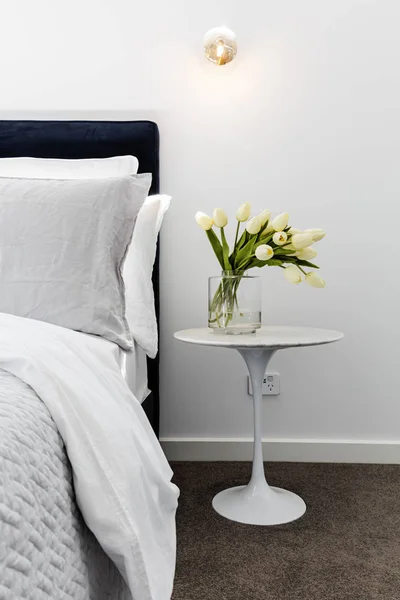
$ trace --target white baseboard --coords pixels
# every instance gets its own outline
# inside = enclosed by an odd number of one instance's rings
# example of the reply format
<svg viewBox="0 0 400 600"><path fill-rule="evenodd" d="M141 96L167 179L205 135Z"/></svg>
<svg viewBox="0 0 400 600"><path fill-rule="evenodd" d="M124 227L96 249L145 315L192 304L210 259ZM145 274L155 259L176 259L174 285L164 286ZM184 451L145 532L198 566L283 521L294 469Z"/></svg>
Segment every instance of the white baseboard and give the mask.
<svg viewBox="0 0 400 600"><path fill-rule="evenodd" d="M264 460L269 461L296 462L345 463L396 464L400 464L400 441L356 440L287 439L267 439L263 441ZM187 438L161 438L161 444L168 459L172 461L252 461L252 441L248 439Z"/></svg>

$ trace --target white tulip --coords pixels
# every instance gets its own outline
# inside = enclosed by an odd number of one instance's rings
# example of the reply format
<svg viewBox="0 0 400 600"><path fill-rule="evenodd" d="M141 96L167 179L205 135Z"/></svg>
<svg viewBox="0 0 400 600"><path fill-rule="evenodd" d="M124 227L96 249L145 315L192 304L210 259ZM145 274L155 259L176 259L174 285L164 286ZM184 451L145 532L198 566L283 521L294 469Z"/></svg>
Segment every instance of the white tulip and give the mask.
<svg viewBox="0 0 400 600"><path fill-rule="evenodd" d="M268 225L263 231L262 230L261 237L268 235L274 231L273 225L270 221Z"/></svg>
<svg viewBox="0 0 400 600"><path fill-rule="evenodd" d="M307 247L302 249L296 253L297 257L301 259L302 260L310 260L316 257L318 253L317 252L314 248L310 247Z"/></svg>
<svg viewBox="0 0 400 600"><path fill-rule="evenodd" d="M283 246L287 241L287 236L286 232L283 231L279 231L275 233L274 234L272 239L275 244L279 246Z"/></svg>
<svg viewBox="0 0 400 600"><path fill-rule="evenodd" d="M287 267L286 267L284 271L284 274L286 278L290 283L297 284L301 283L302 279L302 273L298 268L296 265L291 265Z"/></svg>
<svg viewBox="0 0 400 600"><path fill-rule="evenodd" d="M312 235L313 237L313 241L316 242L317 242L321 240L325 237L326 233L323 229L313 228L315 229L309 229L305 230L305 233L308 233Z"/></svg>
<svg viewBox="0 0 400 600"><path fill-rule="evenodd" d="M291 241L292 245L294 246L296 250L300 250L309 246L314 242L313 236L309 233L300 233L292 236Z"/></svg>
<svg viewBox="0 0 400 600"><path fill-rule="evenodd" d="M325 288L326 286L326 282L319 276L314 272L310 272L306 274L306 278L305 279L308 284L313 287L318 288Z"/></svg>
<svg viewBox="0 0 400 600"><path fill-rule="evenodd" d="M262 261L266 261L272 258L274 254L274 252L271 246L264 244L262 244L256 248L255 253L256 258Z"/></svg>
<svg viewBox="0 0 400 600"><path fill-rule="evenodd" d="M297 229L298 228L291 227L288 232L288 234L293 235L299 233L301 233L301 230Z"/></svg>
<svg viewBox="0 0 400 600"><path fill-rule="evenodd" d="M246 226L246 229L249 234L257 234L260 232L261 228L261 223L260 218L257 216L249 220Z"/></svg>
<svg viewBox="0 0 400 600"><path fill-rule="evenodd" d="M270 218L271 214L269 210L266 209L262 211L258 216L259 217L261 221L261 225L264 226Z"/></svg>
<svg viewBox="0 0 400 600"><path fill-rule="evenodd" d="M284 230L288 223L289 219L289 214L287 213L282 213L277 216L276 216L272 222L275 231L280 231Z"/></svg>
<svg viewBox="0 0 400 600"><path fill-rule="evenodd" d="M250 216L251 208L251 206L249 202L244 202L238 209L236 213L236 219L240 222L244 222L248 220Z"/></svg>
<svg viewBox="0 0 400 600"><path fill-rule="evenodd" d="M228 222L228 218L225 212L222 208L215 208L213 212L213 221L216 226L220 228L222 228L226 226Z"/></svg>
<svg viewBox="0 0 400 600"><path fill-rule="evenodd" d="M206 231L211 229L213 225L213 219L209 216L206 214L202 212L197 212L195 216L195 219L197 223L202 229Z"/></svg>

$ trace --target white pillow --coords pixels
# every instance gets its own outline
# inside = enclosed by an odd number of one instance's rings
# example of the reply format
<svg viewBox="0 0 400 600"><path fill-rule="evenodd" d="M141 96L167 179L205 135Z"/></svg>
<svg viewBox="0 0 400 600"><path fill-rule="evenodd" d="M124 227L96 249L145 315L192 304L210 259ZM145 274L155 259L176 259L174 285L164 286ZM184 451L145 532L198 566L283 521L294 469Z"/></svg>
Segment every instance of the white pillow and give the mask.
<svg viewBox="0 0 400 600"><path fill-rule="evenodd" d="M0 178L0 312L39 320L86 333L98 335L118 344L124 350L133 350L133 342L125 311L125 288L121 270L139 211L148 193L151 183L151 173L123 177L82 179Z"/></svg>
<svg viewBox="0 0 400 600"><path fill-rule="evenodd" d="M110 158L98 159L48 159L25 157L0 158L0 177L7 177L61 179L81 179L116 177L123 177L127 175L133 175L137 174L138 168L138 158L131 156L119 156Z"/></svg>
<svg viewBox="0 0 400 600"><path fill-rule="evenodd" d="M123 276L126 289L126 316L133 338L152 359L156 356L158 347L158 334L152 280L152 273L156 252L157 238L165 213L169 207L171 198L164 195L148 196L139 212L130 247L128 251L123 269ZM137 174L138 160L132 156L123 156L103 159L84 159L80 160L25 158L0 158L0 176L7 177L17 176L21 178L63 178L68 179L116 177Z"/></svg>
<svg viewBox="0 0 400 600"><path fill-rule="evenodd" d="M147 197L138 214L130 248L126 257L122 272L125 284L126 306L126 318L133 337L150 358L154 358L158 350L158 331L155 311L154 292L152 282L152 273L156 254L157 240L164 216L170 205L171 197L167 195L155 195ZM133 278L131 274L136 274Z"/></svg>

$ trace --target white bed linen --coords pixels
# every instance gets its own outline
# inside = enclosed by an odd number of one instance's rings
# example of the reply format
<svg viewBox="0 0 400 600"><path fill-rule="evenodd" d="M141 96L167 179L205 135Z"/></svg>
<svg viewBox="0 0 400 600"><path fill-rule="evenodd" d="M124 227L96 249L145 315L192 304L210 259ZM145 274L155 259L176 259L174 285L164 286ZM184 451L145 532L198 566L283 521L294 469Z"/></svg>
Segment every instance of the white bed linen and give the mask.
<svg viewBox="0 0 400 600"><path fill-rule="evenodd" d="M125 352L116 344L100 337L93 338L93 344L104 347L104 351L108 352L110 360L115 361L119 366L123 376L132 392L138 401L142 404L150 393L148 386L147 356L144 350L134 340L134 346L132 352L128 354ZM82 336L88 335L81 333Z"/></svg>
<svg viewBox="0 0 400 600"><path fill-rule="evenodd" d="M121 350L120 363L122 373L130 389L141 404L145 401L151 391L148 387L147 354L134 340L134 348L132 352L128 354Z"/></svg>
<svg viewBox="0 0 400 600"><path fill-rule="evenodd" d="M132 174L137 174L138 168L138 158L129 155L95 159L62 159L23 157L18 157L0 158L0 176L7 177L42 178L60 179L65 178L78 179L116 177L121 177Z"/></svg>
<svg viewBox="0 0 400 600"><path fill-rule="evenodd" d="M140 345L150 358L155 358L158 351L158 332L152 276L156 255L158 237L164 217L170 205L171 197L167 195L155 195L147 197L140 210L136 221L131 244L127 254L123 268L123 276L125 284L126 312L126 318L133 338Z"/></svg>
<svg viewBox="0 0 400 600"><path fill-rule="evenodd" d="M96 338L46 323L0 313L0 368L13 374L32 387L48 408L64 441L72 467L77 502L88 525L105 551L115 563L128 584L134 600L170 600L175 566L175 514L179 491L170 481L172 472L158 442L142 409L123 379L119 365L110 358L109 348L97 343Z"/></svg>

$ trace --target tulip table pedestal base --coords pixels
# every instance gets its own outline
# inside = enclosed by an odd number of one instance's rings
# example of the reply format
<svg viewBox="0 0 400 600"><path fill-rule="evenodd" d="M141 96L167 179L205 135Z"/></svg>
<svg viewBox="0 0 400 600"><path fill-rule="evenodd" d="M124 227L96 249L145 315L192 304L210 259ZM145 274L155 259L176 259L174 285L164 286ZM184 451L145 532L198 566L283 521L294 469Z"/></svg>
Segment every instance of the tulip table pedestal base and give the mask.
<svg viewBox="0 0 400 600"><path fill-rule="evenodd" d="M262 451L262 421L261 416L262 384L268 364L276 349L248 348L237 348L247 365L253 388L254 434L254 443L252 473L251 480L247 486L234 487L221 492L214 497L212 504L217 513L227 518L238 522L256 525L276 525L290 522L302 516L306 510L306 505L300 497L287 490L269 486L265 478Z"/></svg>
<svg viewBox="0 0 400 600"><path fill-rule="evenodd" d="M306 505L300 497L287 490L269 486L265 478L262 451L262 430L261 417L262 385L266 369L271 358L278 349L326 344L342 339L343 334L335 331L297 327L263 327L253 335L216 335L207 329L195 329L178 332L174 335L178 340L191 343L235 349L240 353L246 363L252 383L253 393L254 428L254 443L252 473L249 485L231 488L218 493L214 498L212 504L217 513L231 520L251 525L276 525L291 522L302 516L306 510Z"/></svg>
<svg viewBox="0 0 400 600"><path fill-rule="evenodd" d="M301 517L306 511L306 504L300 497L293 493L283 489L270 486L267 483L265 490L258 490L255 494L251 484L227 489L216 495L212 501L212 505L216 512L225 517L231 520L242 523L256 525L275 525L287 523L295 520Z"/></svg>

